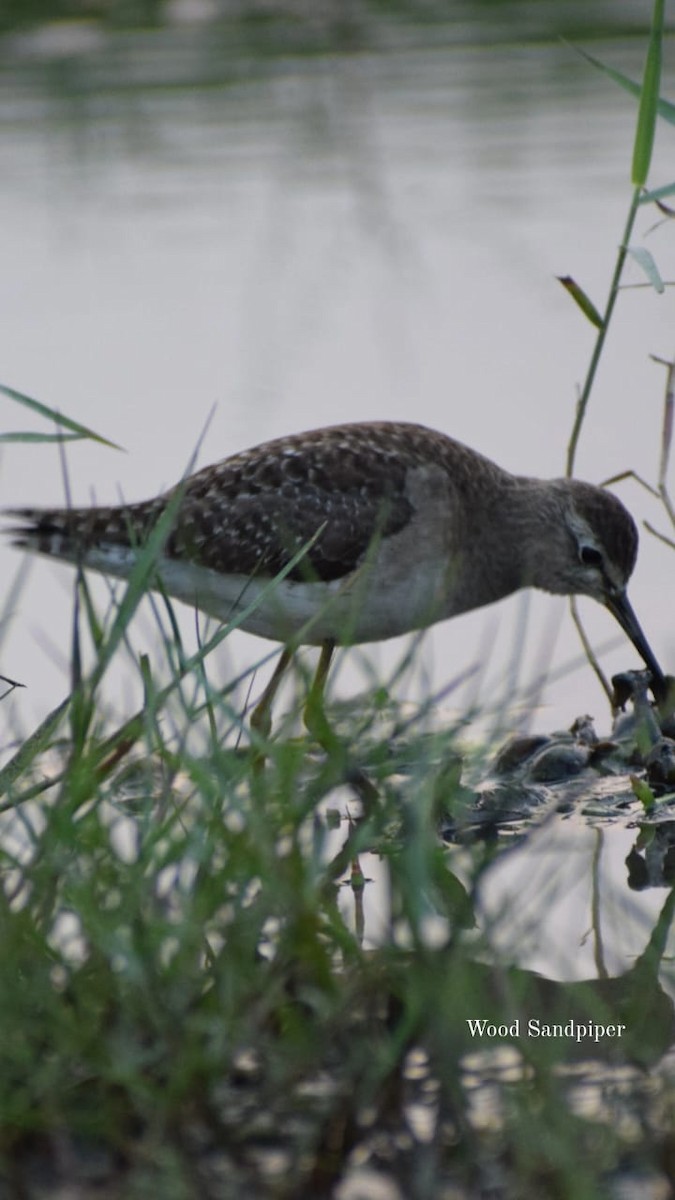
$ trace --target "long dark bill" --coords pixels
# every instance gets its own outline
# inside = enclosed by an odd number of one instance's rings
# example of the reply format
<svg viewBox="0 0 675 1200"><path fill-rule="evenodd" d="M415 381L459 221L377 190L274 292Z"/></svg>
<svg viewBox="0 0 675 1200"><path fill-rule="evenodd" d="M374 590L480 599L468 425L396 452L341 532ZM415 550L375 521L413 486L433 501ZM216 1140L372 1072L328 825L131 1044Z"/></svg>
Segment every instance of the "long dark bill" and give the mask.
<svg viewBox="0 0 675 1200"><path fill-rule="evenodd" d="M626 594L624 593L606 598L606 606L613 615L629 638L640 655L650 672L652 679L652 690L657 701L665 696L667 689L665 677L648 643Z"/></svg>

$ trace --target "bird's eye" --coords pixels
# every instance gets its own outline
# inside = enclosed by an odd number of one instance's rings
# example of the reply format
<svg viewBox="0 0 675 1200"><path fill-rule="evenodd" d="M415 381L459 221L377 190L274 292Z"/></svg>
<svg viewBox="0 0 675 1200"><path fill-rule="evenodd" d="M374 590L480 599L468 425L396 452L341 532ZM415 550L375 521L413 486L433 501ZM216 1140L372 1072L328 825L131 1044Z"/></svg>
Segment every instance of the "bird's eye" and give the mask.
<svg viewBox="0 0 675 1200"><path fill-rule="evenodd" d="M584 544L579 547L579 556L580 560L584 565L591 566L602 566L602 553L596 547L586 544Z"/></svg>

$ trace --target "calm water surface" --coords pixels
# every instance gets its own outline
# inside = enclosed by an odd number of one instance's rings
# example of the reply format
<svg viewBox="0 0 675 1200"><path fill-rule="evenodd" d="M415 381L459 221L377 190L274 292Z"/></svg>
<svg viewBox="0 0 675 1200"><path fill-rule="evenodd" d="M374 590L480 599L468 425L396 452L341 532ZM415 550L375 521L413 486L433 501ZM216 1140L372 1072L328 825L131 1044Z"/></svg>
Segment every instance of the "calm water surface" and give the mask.
<svg viewBox="0 0 675 1200"><path fill-rule="evenodd" d="M481 46L458 34L433 49L393 46L387 53L283 59L254 70L237 68L211 87L187 86L196 43L188 26L161 43L140 35L120 56L91 26L18 39L4 48L5 74L0 86L0 259L0 380L62 410L125 446L125 455L84 443L68 447L67 464L73 503L142 499L177 480L201 437L200 465L282 433L349 419L413 419L444 430L519 473L562 474L576 398L592 348L592 331L554 278L571 273L602 306L627 211L634 103L563 44ZM547 670L552 674L529 725L550 731L589 711L607 729L606 703L581 653L563 600L520 596L431 630L399 692L411 700L479 663L479 674L447 703L446 719L472 704L500 708ZM664 375L648 356L673 356L675 322L672 294L635 289L622 296L578 455L578 474L597 482L629 468L654 482L658 463ZM1 671L28 684L3 704L10 729L27 732L66 692L73 579L67 568L36 561L4 636ZM631 595L658 658L673 670L675 587L672 553L646 535ZM52 504L63 499L62 467L54 447L9 446L2 455L1 504ZM581 606L608 673L638 664L610 617L590 602ZM666 279L675 279L674 237L649 212L639 228ZM267 652L266 644L236 633L211 670L225 678ZM643 45L616 37L591 51L635 78L640 75ZM634 481L616 487L637 518L666 528L657 503ZM588 895L579 898L573 920L567 906L551 916L578 947L588 926ZM672 180L672 128L660 129L652 178L655 185ZM110 678L108 696L119 709L137 705L136 685L122 669ZM398 643L368 649L367 663L386 676L405 647ZM364 684L358 653L339 672L336 689L347 695ZM652 892L635 918L635 947L663 896ZM496 873L492 906L525 885ZM26 428L30 421L2 400L3 428ZM581 859L570 851L570 869L583 876L595 834L588 830ZM152 646L152 621L140 615L136 648ZM0 571L10 581L21 560L3 547ZM193 617L183 614L186 644L194 642ZM527 912L536 892L529 864ZM671 51L664 91L675 81Z"/></svg>

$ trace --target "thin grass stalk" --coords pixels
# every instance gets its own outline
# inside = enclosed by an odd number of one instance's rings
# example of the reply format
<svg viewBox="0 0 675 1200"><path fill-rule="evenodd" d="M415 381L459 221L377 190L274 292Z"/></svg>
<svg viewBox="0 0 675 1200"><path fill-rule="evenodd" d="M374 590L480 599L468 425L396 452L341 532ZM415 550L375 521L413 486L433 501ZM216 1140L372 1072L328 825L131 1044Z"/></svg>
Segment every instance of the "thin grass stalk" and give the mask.
<svg viewBox="0 0 675 1200"><path fill-rule="evenodd" d="M578 443L597 370L604 347L618 293L638 209L640 202L640 193L646 183L651 162L658 109L661 72L664 16L664 0L655 0L652 15L649 43L643 77L633 151L631 176L634 187L626 223L618 254L600 329L597 335L584 385L577 405L573 427L568 446L566 466L567 478L573 475Z"/></svg>

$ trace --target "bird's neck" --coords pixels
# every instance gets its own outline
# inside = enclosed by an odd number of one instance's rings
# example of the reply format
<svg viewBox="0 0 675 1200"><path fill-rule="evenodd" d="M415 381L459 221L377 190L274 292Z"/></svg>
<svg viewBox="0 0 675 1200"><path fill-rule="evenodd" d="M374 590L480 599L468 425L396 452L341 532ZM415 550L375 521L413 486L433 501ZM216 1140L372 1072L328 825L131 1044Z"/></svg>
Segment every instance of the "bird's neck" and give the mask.
<svg viewBox="0 0 675 1200"><path fill-rule="evenodd" d="M507 476L494 496L492 503L482 510L487 527L482 531L477 531L473 541L474 550L472 568L475 590L477 583L484 604L493 602L526 587L541 587L546 575L546 550L550 537L559 524L558 505L547 484L540 480L523 477Z"/></svg>

